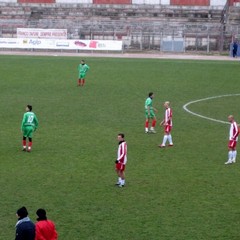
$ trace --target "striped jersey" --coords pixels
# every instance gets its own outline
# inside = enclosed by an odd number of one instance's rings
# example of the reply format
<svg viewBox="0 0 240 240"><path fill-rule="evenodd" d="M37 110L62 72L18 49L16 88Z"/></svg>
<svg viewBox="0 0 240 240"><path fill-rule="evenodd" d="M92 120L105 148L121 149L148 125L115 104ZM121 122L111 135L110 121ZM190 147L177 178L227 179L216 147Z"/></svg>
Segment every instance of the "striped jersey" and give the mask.
<svg viewBox="0 0 240 240"><path fill-rule="evenodd" d="M164 121L165 125L173 126L172 125L172 112L171 108L166 108L165 113Z"/></svg>
<svg viewBox="0 0 240 240"><path fill-rule="evenodd" d="M127 143L125 141L121 141L120 143L119 141L119 145L117 155L117 160L121 163L125 165L127 162Z"/></svg>
<svg viewBox="0 0 240 240"><path fill-rule="evenodd" d="M233 140L237 141L238 139L239 130L236 122L234 121L233 121L230 126L229 136L229 140Z"/></svg>

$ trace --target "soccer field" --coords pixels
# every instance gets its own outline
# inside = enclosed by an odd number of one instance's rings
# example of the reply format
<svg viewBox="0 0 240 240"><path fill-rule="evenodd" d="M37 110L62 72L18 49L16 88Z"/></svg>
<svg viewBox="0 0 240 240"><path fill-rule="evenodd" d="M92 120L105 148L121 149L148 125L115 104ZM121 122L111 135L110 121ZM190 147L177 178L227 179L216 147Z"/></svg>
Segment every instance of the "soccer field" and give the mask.
<svg viewBox="0 0 240 240"><path fill-rule="evenodd" d="M0 123L1 130L0 141L0 182L2 211L0 221L0 240L14 239L16 219L15 212L20 206L26 206L33 222L36 218L35 213L38 208L46 208L49 219L55 221L60 240L159 240L213 240L236 240L240 238L239 227L240 221L239 214L240 184L239 177L240 155L236 164L226 166L229 125L198 117L185 111L182 106L192 101L229 94L233 95L200 101L189 105L189 110L202 116L226 122L228 114L234 114L236 121L240 122L240 96L234 94L239 94L239 62L143 59L85 58L86 62L90 67L84 87L77 87L77 67L82 57L0 56L1 88ZM21 120L27 104L32 104L39 121L39 129L34 133L32 153L21 152L22 135L20 130ZM120 132L124 132L128 146L128 163L126 167L126 187L118 188L114 186L117 179L114 167L118 143L116 135ZM173 126L172 135L175 147L162 149L156 147L162 142L163 130L159 125L164 113L163 102L169 100L173 111ZM153 106L158 108L156 134L144 134L144 101L152 90L155 95Z"/></svg>

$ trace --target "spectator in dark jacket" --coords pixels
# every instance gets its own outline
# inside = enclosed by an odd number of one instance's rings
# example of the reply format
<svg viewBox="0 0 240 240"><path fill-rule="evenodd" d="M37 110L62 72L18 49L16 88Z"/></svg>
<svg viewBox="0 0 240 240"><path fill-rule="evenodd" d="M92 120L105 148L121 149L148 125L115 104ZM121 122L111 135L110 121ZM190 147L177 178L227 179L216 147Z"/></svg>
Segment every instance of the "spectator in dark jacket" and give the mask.
<svg viewBox="0 0 240 240"><path fill-rule="evenodd" d="M34 240L35 238L35 226L28 216L28 212L26 208L25 207L21 207L23 208L18 209L16 213L18 220L16 224L16 235L15 240Z"/></svg>
<svg viewBox="0 0 240 240"><path fill-rule="evenodd" d="M236 41L233 43L232 51L233 55L234 58L238 56L237 55L238 45Z"/></svg>

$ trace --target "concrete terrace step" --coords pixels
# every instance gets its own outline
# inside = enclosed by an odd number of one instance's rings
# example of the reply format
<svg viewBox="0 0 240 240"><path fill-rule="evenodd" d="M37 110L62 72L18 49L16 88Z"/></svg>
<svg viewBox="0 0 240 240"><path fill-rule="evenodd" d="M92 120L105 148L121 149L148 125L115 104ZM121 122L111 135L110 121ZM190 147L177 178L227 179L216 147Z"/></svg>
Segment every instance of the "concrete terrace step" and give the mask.
<svg viewBox="0 0 240 240"><path fill-rule="evenodd" d="M167 28L171 30L171 25L175 29L182 30L186 24L198 25L197 24L218 26L221 19L222 8L216 7L171 6L161 5L103 5L81 4L28 4L6 3L0 3L0 27L15 29L18 27L43 28L67 28L72 37L79 37L79 33L85 35L95 34L98 35L108 32L112 35L114 34L127 35L129 31L136 32L146 32L153 33L162 31ZM207 28L200 31L209 31ZM2 35L4 37L4 30Z"/></svg>
<svg viewBox="0 0 240 240"><path fill-rule="evenodd" d="M240 24L240 5L239 7L233 6L229 8L228 17L228 24L232 25L236 25Z"/></svg>
<svg viewBox="0 0 240 240"><path fill-rule="evenodd" d="M84 18L97 18L114 20L125 19L139 18L154 19L167 19L171 21L173 19L178 19L181 21L188 21L192 19L208 21L219 21L221 14L221 8L205 7L192 7L172 6L150 5L101 5L79 4L20 4L0 3L1 11L0 18L7 16L10 18L17 18L18 16L22 18L39 19L46 19L50 18L63 19L80 19L84 20Z"/></svg>

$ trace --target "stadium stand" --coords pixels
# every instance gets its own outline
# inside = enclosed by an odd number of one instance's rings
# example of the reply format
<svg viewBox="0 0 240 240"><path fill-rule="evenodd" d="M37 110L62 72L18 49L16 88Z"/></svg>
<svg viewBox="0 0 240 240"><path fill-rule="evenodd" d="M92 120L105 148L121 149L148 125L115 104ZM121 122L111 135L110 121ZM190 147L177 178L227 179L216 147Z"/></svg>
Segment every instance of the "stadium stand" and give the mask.
<svg viewBox="0 0 240 240"><path fill-rule="evenodd" d="M207 0L203 1L197 0L159 0L157 4L153 4L153 0L143 1L150 4L133 4L134 0L129 4L125 4L125 0L108 1L109 4L104 4L107 0L93 0L93 4L77 2L89 2L89 0L64 0L20 0L17 2L0 0L0 37L16 37L16 28L64 28L68 29L68 38L75 39L122 39L127 49L159 49L159 43L168 38L174 39L175 38L184 39L188 46L185 50L205 50L211 45L211 50L227 49L229 42L229 38L234 34L238 34L240 9L236 4L239 0L227 0L225 5L222 4L225 0ZM121 4L112 4L116 2Z"/></svg>

